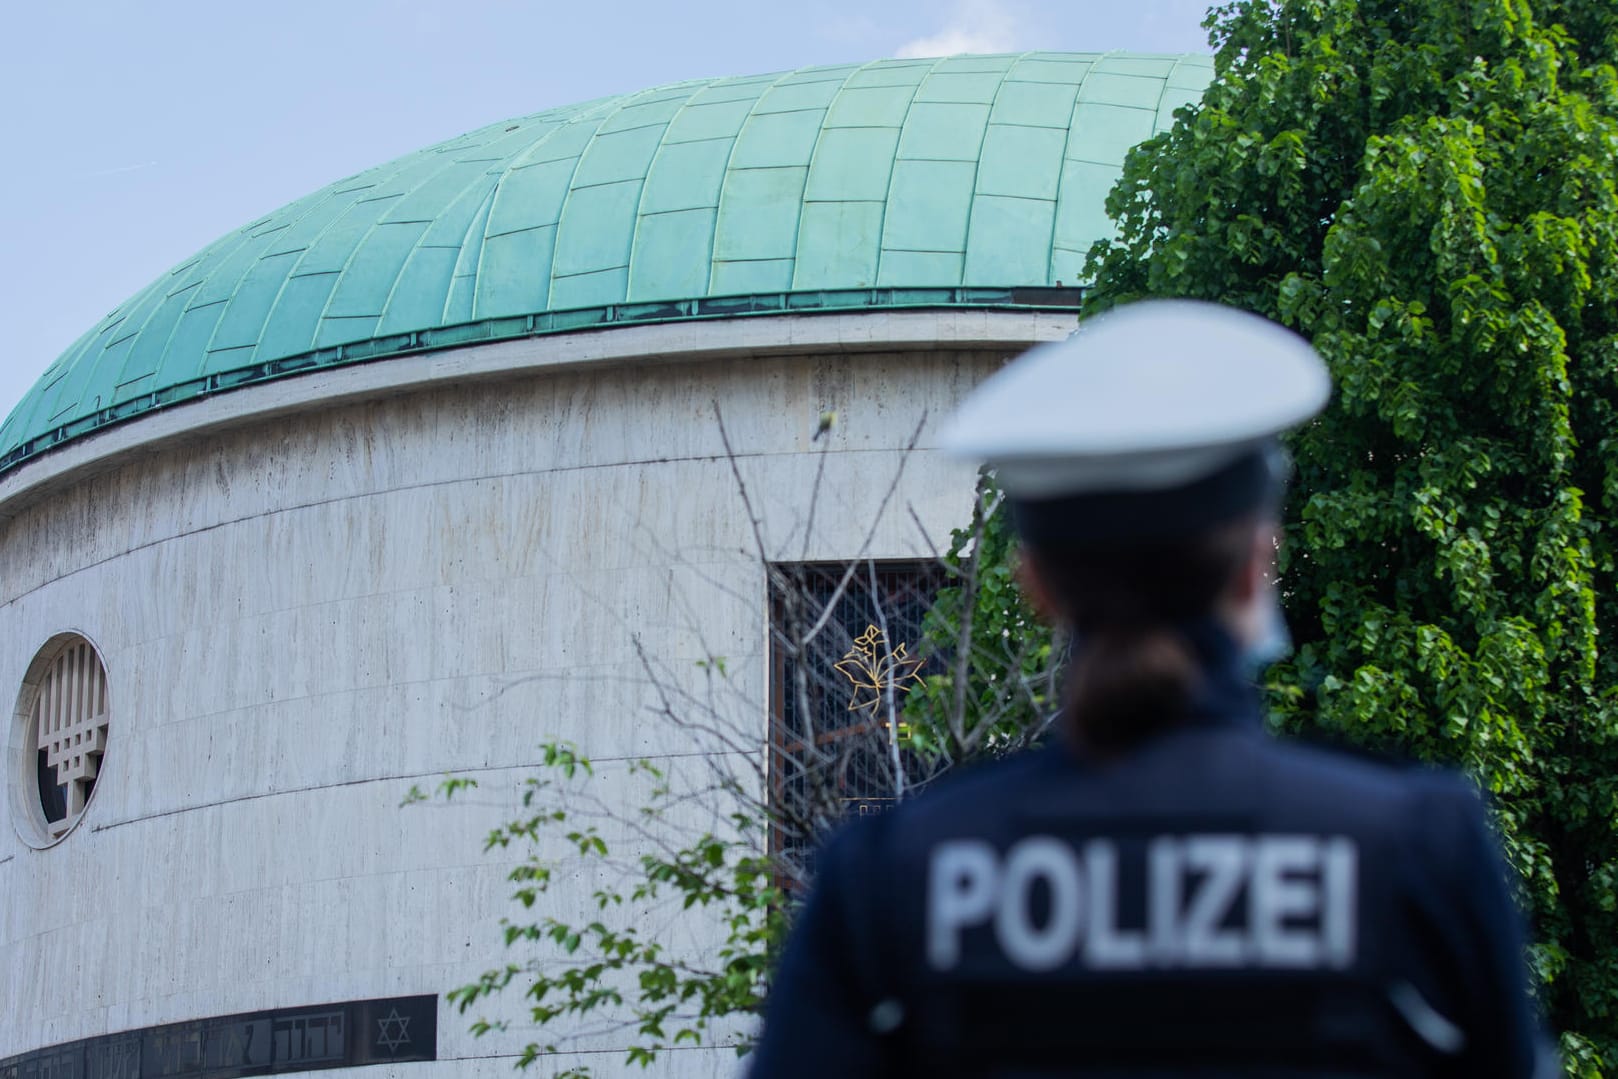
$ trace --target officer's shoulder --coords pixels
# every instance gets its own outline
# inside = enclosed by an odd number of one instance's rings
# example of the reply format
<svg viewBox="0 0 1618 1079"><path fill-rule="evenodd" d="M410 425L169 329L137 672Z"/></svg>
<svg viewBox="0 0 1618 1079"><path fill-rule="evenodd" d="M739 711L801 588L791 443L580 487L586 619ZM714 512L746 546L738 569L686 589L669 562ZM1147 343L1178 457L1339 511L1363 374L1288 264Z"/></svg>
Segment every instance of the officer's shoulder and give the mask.
<svg viewBox="0 0 1618 1079"><path fill-rule="evenodd" d="M1327 771L1373 783L1386 783L1417 791L1443 793L1475 793L1475 787L1460 773L1450 768L1409 757L1391 749L1368 746L1318 732L1277 736L1268 741L1274 752L1288 757L1293 766L1301 769Z"/></svg>
<svg viewBox="0 0 1618 1079"><path fill-rule="evenodd" d="M1065 749L1057 740L1000 756L969 761L942 775L916 800L918 805L968 800L995 788L1022 783L1064 764L1071 768L1071 762Z"/></svg>
<svg viewBox="0 0 1618 1079"><path fill-rule="evenodd" d="M1047 744L997 757L960 764L938 777L923 791L885 813L893 828L914 836L915 832L945 831L975 821L1014 800L1011 796L1044 783L1073 783L1072 765L1060 744Z"/></svg>
<svg viewBox="0 0 1618 1079"><path fill-rule="evenodd" d="M1267 740L1279 773L1286 777L1286 785L1309 799L1334 802L1348 811L1405 820L1405 827L1417 835L1431 828L1443 831L1464 818L1483 818L1485 802L1474 781L1454 769L1328 738L1288 736Z"/></svg>
<svg viewBox="0 0 1618 1079"><path fill-rule="evenodd" d="M928 784L926 788L879 812L846 817L827 838L818 855L817 877L823 882L840 881L838 890L855 889L878 867L892 868L895 856L931 838L968 830L1003 800L1004 792L1025 786L1031 774L1044 767L1042 750L1024 750L1007 756L957 765Z"/></svg>

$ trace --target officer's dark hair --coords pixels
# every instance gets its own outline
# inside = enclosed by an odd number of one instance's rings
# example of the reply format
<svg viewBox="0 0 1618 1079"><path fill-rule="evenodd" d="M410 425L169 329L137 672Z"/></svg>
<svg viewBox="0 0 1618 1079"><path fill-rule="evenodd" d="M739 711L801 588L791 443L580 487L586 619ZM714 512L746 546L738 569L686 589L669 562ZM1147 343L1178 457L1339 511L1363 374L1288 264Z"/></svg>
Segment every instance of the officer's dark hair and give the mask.
<svg viewBox="0 0 1618 1079"><path fill-rule="evenodd" d="M1062 720L1068 734L1082 750L1103 755L1123 751L1185 720L1200 677L1200 666L1181 627L1213 613L1216 603L1250 555L1255 521L1246 518L1189 538L1164 541L1097 544L1043 541L1024 550L1046 591L1076 636L1075 662L1068 671Z"/></svg>

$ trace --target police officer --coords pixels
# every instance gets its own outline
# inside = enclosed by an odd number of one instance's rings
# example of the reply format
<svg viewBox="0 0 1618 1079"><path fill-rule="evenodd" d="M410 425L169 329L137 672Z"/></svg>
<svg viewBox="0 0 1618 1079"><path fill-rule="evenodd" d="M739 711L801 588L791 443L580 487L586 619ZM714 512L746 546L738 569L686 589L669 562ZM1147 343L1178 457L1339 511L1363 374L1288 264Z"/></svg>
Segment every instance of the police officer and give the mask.
<svg viewBox="0 0 1618 1079"><path fill-rule="evenodd" d="M1279 488L1275 435L1315 415L1330 395L1325 367L1302 339L1253 315L1190 301L1146 301L1088 320L1070 340L1036 349L991 378L965 402L942 438L944 449L993 466L1024 545L1025 584L1037 606L1070 625L1076 639L1057 736L1048 747L982 767L877 818L862 818L831 841L774 983L752 1077L1142 1075L1527 1076L1556 1067L1541 1047L1525 986L1522 929L1480 800L1465 782L1442 773L1397 769L1270 738L1264 730L1251 676L1273 654L1280 618L1269 580Z"/></svg>

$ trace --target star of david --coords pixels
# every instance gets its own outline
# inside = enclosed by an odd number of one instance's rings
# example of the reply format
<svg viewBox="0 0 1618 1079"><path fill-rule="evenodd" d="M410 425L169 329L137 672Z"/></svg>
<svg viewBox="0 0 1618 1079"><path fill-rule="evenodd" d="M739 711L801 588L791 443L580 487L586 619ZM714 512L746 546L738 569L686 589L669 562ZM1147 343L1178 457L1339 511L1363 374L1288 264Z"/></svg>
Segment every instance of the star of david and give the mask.
<svg viewBox="0 0 1618 1079"><path fill-rule="evenodd" d="M379 1032L376 1044L387 1048L390 1053L396 1052L400 1046L410 1044L412 1039L408 1032L410 1018L399 1015L396 1007L391 1009L389 1015L378 1020Z"/></svg>

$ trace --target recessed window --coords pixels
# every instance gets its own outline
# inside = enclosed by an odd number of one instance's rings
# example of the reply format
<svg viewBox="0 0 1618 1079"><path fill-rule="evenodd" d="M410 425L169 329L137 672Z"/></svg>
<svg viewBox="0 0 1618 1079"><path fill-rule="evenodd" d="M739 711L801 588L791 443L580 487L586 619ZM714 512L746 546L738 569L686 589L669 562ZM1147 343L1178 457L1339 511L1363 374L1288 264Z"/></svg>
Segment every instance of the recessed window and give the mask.
<svg viewBox="0 0 1618 1079"><path fill-rule="evenodd" d="M930 673L935 663L921 648L922 622L944 578L935 563L861 561L857 563L772 565L771 570L771 760L772 848L807 877L815 843L843 816L881 811L926 780L922 758L910 751L902 712L904 695Z"/></svg>
<svg viewBox="0 0 1618 1079"><path fill-rule="evenodd" d="M106 671L93 644L78 634L60 634L47 643L31 665L19 698L14 739L22 781L17 788L23 796L13 802L24 830L34 842L47 845L63 837L78 823L95 789L108 736L109 714Z"/></svg>

